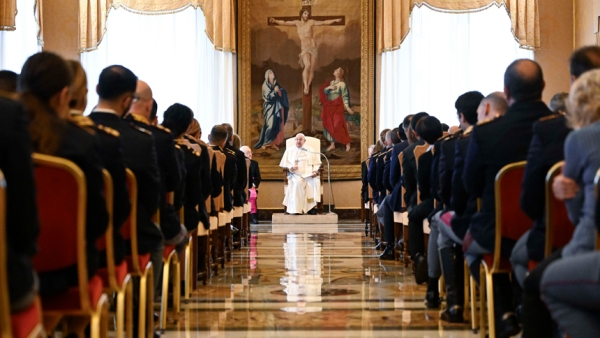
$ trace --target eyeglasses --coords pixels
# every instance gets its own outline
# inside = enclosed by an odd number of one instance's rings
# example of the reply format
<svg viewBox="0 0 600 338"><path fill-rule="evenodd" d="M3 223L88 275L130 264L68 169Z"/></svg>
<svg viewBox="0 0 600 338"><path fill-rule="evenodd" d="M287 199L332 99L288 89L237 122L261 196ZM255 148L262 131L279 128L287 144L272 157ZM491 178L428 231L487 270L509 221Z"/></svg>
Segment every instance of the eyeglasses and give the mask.
<svg viewBox="0 0 600 338"><path fill-rule="evenodd" d="M144 101L148 100L146 98L142 98L139 94L133 94L131 97L133 102Z"/></svg>

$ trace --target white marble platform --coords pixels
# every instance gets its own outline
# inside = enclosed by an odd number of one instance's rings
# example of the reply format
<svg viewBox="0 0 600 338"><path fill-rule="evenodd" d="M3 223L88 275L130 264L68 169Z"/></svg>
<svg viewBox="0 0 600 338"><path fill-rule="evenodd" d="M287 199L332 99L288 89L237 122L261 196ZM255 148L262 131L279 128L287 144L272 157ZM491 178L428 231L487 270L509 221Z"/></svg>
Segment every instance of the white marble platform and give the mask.
<svg viewBox="0 0 600 338"><path fill-rule="evenodd" d="M275 224L338 224L338 215L334 213L333 214L315 215L287 215L283 213L274 213L272 216L272 223Z"/></svg>

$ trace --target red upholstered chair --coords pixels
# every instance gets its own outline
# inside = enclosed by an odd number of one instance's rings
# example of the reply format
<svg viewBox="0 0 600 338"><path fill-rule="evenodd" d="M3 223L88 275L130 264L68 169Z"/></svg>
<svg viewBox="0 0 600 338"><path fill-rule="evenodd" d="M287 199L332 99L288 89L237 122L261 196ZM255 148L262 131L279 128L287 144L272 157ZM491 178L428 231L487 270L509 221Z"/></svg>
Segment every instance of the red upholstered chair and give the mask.
<svg viewBox="0 0 600 338"><path fill-rule="evenodd" d="M495 338L494 304L493 289L493 274L508 274L512 273L512 265L507 257L501 257L501 238L507 238L516 241L528 230L530 229L531 221L521 209L518 196L521 196L521 183L523 178L526 161L522 161L509 164L503 167L496 176L495 183L495 205L496 223L495 246L493 254L484 255L481 265L480 272L480 295L481 308L480 318L481 328L480 335L485 338L485 318L486 308L488 313L489 335L490 338ZM487 291L487 307L484 299Z"/></svg>
<svg viewBox="0 0 600 338"><path fill-rule="evenodd" d="M43 331L41 310L38 298L28 309L11 315L8 286L7 255L6 246L7 248L6 231L6 183L2 171L0 171L0 338L15 338L38 337L42 336Z"/></svg>
<svg viewBox="0 0 600 338"><path fill-rule="evenodd" d="M105 236L99 239L96 243L98 250L106 252L106 257L107 267L98 270L98 274L102 279L103 284L107 293L116 293L117 297L116 312L116 333L115 337L122 338L124 333L129 338L133 338L133 284L130 276L128 272L128 267L126 259L118 267L114 261L113 224L114 194L112 177L106 169L103 169L104 188L107 210L109 217L109 224Z"/></svg>
<svg viewBox="0 0 600 338"><path fill-rule="evenodd" d="M90 317L91 338L106 337L108 308L107 298L103 291L103 282L97 275L88 280L85 233L86 227L86 209L87 197L85 177L80 168L72 162L61 158L38 154L32 154L35 166L34 175L36 183L38 213L40 224L40 234L38 240L39 253L33 258L33 265L37 272L55 271L77 264L78 276L78 286L70 288L64 294L43 297L42 302L45 328L48 333L53 331L58 318L71 315Z"/></svg>
<svg viewBox="0 0 600 338"><path fill-rule="evenodd" d="M149 253L142 255L138 254L137 227L137 203L138 189L137 180L134 173L130 169L126 169L126 176L131 208L130 214L120 231L121 235L129 246L128 252L131 254L126 257L128 272L131 276L140 277L138 320L138 338L153 337L154 329L154 314L153 305L154 295L153 268Z"/></svg>
<svg viewBox="0 0 600 338"><path fill-rule="evenodd" d="M160 316L159 329L163 331L166 329L167 319L168 289L170 276L172 278L173 286L173 307L176 314L179 314L180 310L180 264L175 245L165 245L163 252L162 296L161 297ZM167 200L173 205L174 194L171 192L167 194ZM156 220L160 220L159 211L156 212ZM173 265L174 271L170 272L171 265Z"/></svg>

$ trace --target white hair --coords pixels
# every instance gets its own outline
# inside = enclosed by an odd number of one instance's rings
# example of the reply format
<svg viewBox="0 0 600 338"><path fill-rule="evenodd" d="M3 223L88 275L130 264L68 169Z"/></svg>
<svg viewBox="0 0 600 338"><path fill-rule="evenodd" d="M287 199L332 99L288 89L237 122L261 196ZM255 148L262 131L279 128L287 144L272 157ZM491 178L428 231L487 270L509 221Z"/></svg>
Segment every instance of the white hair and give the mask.
<svg viewBox="0 0 600 338"><path fill-rule="evenodd" d="M297 139L299 135L300 137L301 135L301 138L306 140L306 138L304 134L302 133L298 133L296 136Z"/></svg>

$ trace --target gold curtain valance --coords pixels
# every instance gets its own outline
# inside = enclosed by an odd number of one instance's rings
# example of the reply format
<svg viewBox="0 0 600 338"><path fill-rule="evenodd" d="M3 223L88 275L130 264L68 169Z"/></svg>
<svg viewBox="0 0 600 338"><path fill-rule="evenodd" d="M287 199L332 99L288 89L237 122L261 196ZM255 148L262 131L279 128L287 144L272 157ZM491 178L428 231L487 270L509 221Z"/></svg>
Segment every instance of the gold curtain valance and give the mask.
<svg viewBox="0 0 600 338"><path fill-rule="evenodd" d="M201 7L206 19L206 33L217 50L235 52L236 35L235 30L235 0L79 0L80 34L80 52L94 51L99 45L106 30L106 22L110 8L124 8L135 13L150 15L169 14L178 12L191 7L196 8Z"/></svg>
<svg viewBox="0 0 600 338"><path fill-rule="evenodd" d="M17 10L16 0L0 0L0 31L4 30L7 31L11 31L16 29L15 24L15 18Z"/></svg>
<svg viewBox="0 0 600 338"><path fill-rule="evenodd" d="M540 45L540 39L539 16L537 0L377 0L377 49L379 53L398 49L410 30L409 22L411 13L414 7L426 6L434 10L455 13L466 13L484 9L494 5L498 6L505 5L511 19L513 35L523 49L538 49Z"/></svg>

